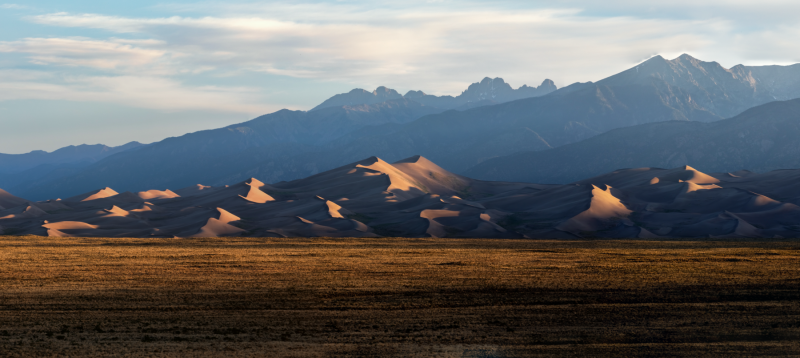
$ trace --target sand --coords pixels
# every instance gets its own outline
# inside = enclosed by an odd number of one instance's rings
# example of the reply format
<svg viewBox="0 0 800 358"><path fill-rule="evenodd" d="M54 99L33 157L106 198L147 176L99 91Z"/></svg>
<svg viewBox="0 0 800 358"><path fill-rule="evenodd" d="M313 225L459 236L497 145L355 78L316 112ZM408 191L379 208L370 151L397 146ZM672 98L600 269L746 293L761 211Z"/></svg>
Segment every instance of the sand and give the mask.
<svg viewBox="0 0 800 358"><path fill-rule="evenodd" d="M243 182L221 187L198 185L186 188L119 193L108 187L66 199L31 202L0 190L0 227L5 235L189 238L235 236L292 237L326 236L331 237L473 237L570 239L583 238L681 238L732 239L759 238L778 239L798 236L800 232L800 170L783 170L760 174L743 171L707 174L689 166L671 169L649 168L623 169L566 185L549 185L479 181L450 173L423 157L415 156L392 164L373 157L303 179L269 185L253 178Z"/></svg>

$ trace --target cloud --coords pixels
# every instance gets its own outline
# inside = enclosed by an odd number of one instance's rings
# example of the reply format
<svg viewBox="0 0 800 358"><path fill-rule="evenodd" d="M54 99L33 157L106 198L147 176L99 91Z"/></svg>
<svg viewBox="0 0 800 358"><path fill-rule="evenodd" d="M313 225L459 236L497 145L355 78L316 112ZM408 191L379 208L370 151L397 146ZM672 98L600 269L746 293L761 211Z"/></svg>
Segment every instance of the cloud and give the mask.
<svg viewBox="0 0 800 358"><path fill-rule="evenodd" d="M265 113L279 109L279 107L259 104L260 89L251 87L195 86L187 86L179 81L160 77L123 75L119 76L76 76L60 77L44 71L33 71L5 70L0 72L0 101L29 99L42 100L61 100L83 102L105 102L137 107L169 111L182 110L210 110L252 114Z"/></svg>
<svg viewBox="0 0 800 358"><path fill-rule="evenodd" d="M43 25L104 30L115 38L32 38L0 43L0 51L22 53L34 64L58 68L81 67L108 73L106 77L86 77L86 81L122 76L115 89L136 75L164 90L205 92L195 87L185 87L174 77L199 72L209 76L242 77L255 73L348 83L364 87L385 85L402 90L419 89L438 94L457 94L470 83L486 76L500 76L516 86L524 84L535 85L549 77L562 86L578 81L597 80L625 69L657 53L670 57L687 52L704 59L723 60L728 67L744 60L787 62L800 58L800 51L789 45L800 40L797 25L789 23L767 29L741 30L733 16L657 16L658 11L675 8L656 4L621 0L604 3L615 15L600 15L596 4L584 1L559 2L560 8L552 8L552 2L500 2L496 6L477 2L421 2L364 4L356 2L326 3L213 3L161 6L176 11L204 11L215 16L177 16L141 18L88 14L54 13L29 17L30 21ZM728 13L737 14L754 9L747 1L726 1ZM690 9L700 10L714 6L695 1L676 0ZM143 105L152 100L154 107L165 106L157 97L133 96ZM787 2L764 0L771 4L785 6ZM231 88L230 99L242 94ZM225 93L228 89L220 87L211 93ZM216 101L209 101L224 108L231 108ZM126 89L111 93L127 94Z"/></svg>
<svg viewBox="0 0 800 358"><path fill-rule="evenodd" d="M0 42L0 52L15 52L28 54L28 57L32 63L43 65L76 66L89 67L108 70L123 67L139 67L149 65L164 56L165 52L160 50L138 48L130 45L131 41L102 41L79 38L29 38L17 41ZM144 44L158 44L158 41L145 41Z"/></svg>
<svg viewBox="0 0 800 358"><path fill-rule="evenodd" d="M148 48L182 53L174 61L186 68L225 68L315 79L417 88L424 85L428 91L451 92L463 89L466 84L487 75L507 76L511 79L539 82L546 77L555 77L561 84L598 79L598 68L606 67L610 71L619 70L652 53L693 51L708 45L709 41L702 34L716 31L720 24L713 20L657 20L626 17L604 18L584 17L575 9L542 9L519 11L479 10L441 11L382 10L369 12L347 7L350 12L344 19L359 18L363 21L341 21L304 22L277 18L255 17L205 17L125 18L92 14L73 15L64 13L37 16L32 20L47 25L101 29L121 34L133 32L163 42ZM316 19L337 11L324 7L315 11L307 7L306 18ZM276 14L289 13L286 9L277 9ZM589 55L594 63L587 67Z"/></svg>

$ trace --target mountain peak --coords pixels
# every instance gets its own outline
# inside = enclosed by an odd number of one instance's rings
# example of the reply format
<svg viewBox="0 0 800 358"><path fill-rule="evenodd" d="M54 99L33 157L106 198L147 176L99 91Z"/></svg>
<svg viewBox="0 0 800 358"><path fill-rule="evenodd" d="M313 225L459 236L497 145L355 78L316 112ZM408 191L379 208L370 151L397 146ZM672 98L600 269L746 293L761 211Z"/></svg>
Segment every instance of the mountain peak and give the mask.
<svg viewBox="0 0 800 358"><path fill-rule="evenodd" d="M395 97L399 96L402 97L398 92L393 89L390 89L384 86L380 86L376 88L376 90L372 92L373 95L378 96L388 96Z"/></svg>
<svg viewBox="0 0 800 358"><path fill-rule="evenodd" d="M545 79L539 87L531 87L524 85L517 89L513 88L501 78L484 77L480 82L473 83L457 97L447 95L441 96L430 95L418 90L410 90L404 96L392 89L383 86L377 87L372 93L362 89L354 89L347 93L337 94L311 110L312 111L329 107L349 106L367 104L375 104L390 100L405 98L426 106L443 110L450 109L465 109L479 106L506 102L524 98L543 96L558 89L551 79Z"/></svg>
<svg viewBox="0 0 800 358"><path fill-rule="evenodd" d="M412 99L420 97L426 96L426 93L422 91L409 90L404 96L405 98Z"/></svg>
<svg viewBox="0 0 800 358"><path fill-rule="evenodd" d="M324 108L368 104L375 104L384 102L388 100L399 99L404 98L396 91L381 85L371 92L359 88L351 90L350 92L335 95L312 109L312 111Z"/></svg>
<svg viewBox="0 0 800 358"><path fill-rule="evenodd" d="M662 56L660 55L657 55L653 56L643 62L642 63L642 64L652 62L664 62L668 61Z"/></svg>

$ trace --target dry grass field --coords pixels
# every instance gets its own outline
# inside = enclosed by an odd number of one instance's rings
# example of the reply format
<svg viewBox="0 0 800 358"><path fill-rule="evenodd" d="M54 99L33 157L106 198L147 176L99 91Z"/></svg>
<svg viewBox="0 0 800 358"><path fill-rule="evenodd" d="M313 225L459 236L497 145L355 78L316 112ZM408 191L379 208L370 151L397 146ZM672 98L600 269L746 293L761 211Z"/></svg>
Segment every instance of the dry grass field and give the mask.
<svg viewBox="0 0 800 358"><path fill-rule="evenodd" d="M800 355L800 242L702 242L404 239L101 239L20 237L0 237L0 357L56 356L253 357L403 356L409 357L623 356L753 356Z"/></svg>

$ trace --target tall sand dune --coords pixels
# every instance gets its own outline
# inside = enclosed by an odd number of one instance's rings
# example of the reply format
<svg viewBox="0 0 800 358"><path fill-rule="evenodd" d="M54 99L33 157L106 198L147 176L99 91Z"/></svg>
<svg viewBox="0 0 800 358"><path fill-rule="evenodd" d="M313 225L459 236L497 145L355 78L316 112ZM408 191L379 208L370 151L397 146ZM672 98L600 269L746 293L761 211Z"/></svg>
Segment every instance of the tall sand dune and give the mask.
<svg viewBox="0 0 800 358"><path fill-rule="evenodd" d="M0 210L10 209L28 203L28 201L24 199L15 196L11 194L4 190L0 189Z"/></svg>

